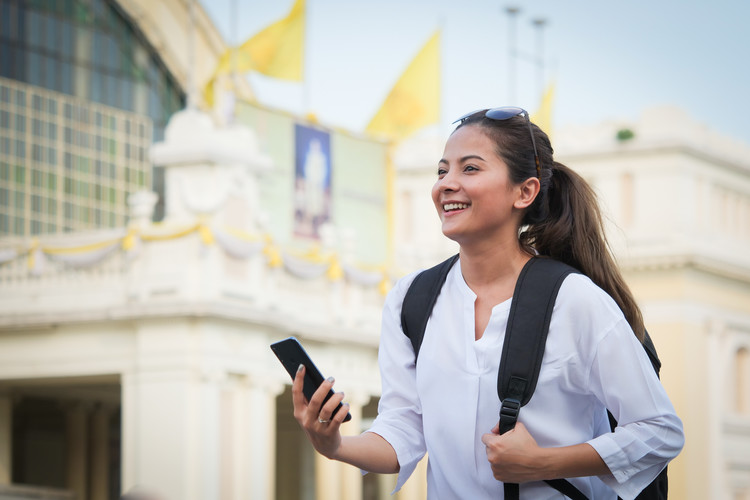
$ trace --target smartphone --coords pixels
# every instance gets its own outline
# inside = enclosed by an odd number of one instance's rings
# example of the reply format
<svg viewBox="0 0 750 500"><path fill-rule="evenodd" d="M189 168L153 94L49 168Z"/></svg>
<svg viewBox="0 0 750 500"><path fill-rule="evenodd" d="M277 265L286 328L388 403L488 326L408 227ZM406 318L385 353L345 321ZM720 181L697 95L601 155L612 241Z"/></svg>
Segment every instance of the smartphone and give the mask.
<svg viewBox="0 0 750 500"><path fill-rule="evenodd" d="M305 366L305 372L303 388L303 393L309 402L315 392L325 379L299 342L295 337L290 337L270 345L271 349L288 372L293 380L301 363ZM334 391L330 389L324 400L324 404L334 395ZM332 417L336 414L343 405L340 403L333 412ZM344 419L344 422L351 420L351 414L348 413Z"/></svg>

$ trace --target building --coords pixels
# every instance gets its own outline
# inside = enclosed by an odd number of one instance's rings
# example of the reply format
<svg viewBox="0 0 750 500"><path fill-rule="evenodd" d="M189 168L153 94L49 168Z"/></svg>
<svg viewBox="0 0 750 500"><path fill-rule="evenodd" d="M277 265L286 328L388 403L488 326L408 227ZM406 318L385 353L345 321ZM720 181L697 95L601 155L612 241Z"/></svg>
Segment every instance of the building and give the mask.
<svg viewBox="0 0 750 500"><path fill-rule="evenodd" d="M53 2L0 1L0 213L0 235L26 236L124 225L127 211L126 194L138 187L152 187L163 194L163 171L151 167L147 154L149 144L162 139L168 118L184 106L190 76L187 68L194 67L196 81L207 81L226 46L197 1L193 12L195 64L189 61L189 6L177 0L161 2L155 7L144 1L77 0ZM163 204L159 202L155 216L159 220L163 215Z"/></svg>

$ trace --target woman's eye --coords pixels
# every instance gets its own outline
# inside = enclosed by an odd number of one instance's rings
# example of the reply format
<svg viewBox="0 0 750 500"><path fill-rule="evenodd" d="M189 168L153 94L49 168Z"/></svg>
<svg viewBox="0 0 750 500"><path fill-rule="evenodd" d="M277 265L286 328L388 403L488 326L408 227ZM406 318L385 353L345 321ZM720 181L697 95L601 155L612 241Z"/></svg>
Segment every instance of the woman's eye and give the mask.
<svg viewBox="0 0 750 500"><path fill-rule="evenodd" d="M445 169L441 168L440 167L437 171L437 175L439 176L443 176L448 172Z"/></svg>
<svg viewBox="0 0 750 500"><path fill-rule="evenodd" d="M478 170L475 166L471 165L467 165L464 167L464 171L476 171Z"/></svg>

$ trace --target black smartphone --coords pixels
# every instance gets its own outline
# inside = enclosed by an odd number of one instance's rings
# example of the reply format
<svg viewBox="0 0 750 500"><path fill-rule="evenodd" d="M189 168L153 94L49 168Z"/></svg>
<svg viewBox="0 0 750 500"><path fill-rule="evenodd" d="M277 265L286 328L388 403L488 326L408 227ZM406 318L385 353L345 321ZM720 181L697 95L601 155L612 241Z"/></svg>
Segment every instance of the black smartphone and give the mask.
<svg viewBox="0 0 750 500"><path fill-rule="evenodd" d="M309 402L315 392L325 379L299 342L294 336L274 343L269 346L292 378L294 379L300 364L305 365L305 372L303 388L303 393ZM334 395L334 391L330 389L324 400L324 404ZM333 412L332 417L336 414L343 405L340 403ZM344 422L351 420L351 414L348 413L344 419Z"/></svg>

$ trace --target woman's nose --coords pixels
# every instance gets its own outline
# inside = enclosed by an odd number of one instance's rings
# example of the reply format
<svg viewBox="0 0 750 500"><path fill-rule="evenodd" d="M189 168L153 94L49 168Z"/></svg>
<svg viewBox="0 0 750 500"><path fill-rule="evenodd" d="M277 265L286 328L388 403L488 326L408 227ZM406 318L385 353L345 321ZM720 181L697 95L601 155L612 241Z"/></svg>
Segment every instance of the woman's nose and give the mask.
<svg viewBox="0 0 750 500"><path fill-rule="evenodd" d="M459 185L457 176L450 171L449 170L439 181L439 189L442 191L454 191L458 189Z"/></svg>

